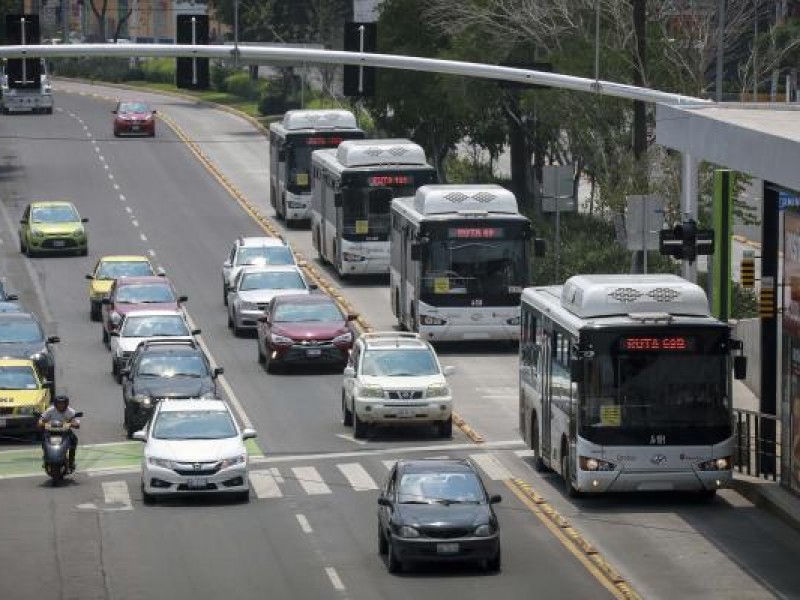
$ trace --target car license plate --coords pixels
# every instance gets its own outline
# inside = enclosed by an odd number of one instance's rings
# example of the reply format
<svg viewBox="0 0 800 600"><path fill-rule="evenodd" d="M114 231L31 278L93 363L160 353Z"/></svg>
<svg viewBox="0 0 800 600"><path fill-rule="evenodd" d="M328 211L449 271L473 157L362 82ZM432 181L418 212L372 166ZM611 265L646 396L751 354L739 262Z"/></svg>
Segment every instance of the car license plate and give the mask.
<svg viewBox="0 0 800 600"><path fill-rule="evenodd" d="M65 245L65 241L61 240L54 240L53 243L53 247L64 247Z"/></svg>
<svg viewBox="0 0 800 600"><path fill-rule="evenodd" d="M136 125L132 125L134 126L131 126L131 130L134 131L139 131L140 127L141 126Z"/></svg>
<svg viewBox="0 0 800 600"><path fill-rule="evenodd" d="M414 410L410 408L400 408L397 410L397 414L399 418L410 418L414 416Z"/></svg>
<svg viewBox="0 0 800 600"><path fill-rule="evenodd" d="M436 546L437 554L455 554L459 552L459 543L438 543Z"/></svg>
<svg viewBox="0 0 800 600"><path fill-rule="evenodd" d="M60 445L62 442L62 436L58 435L51 435L50 438L50 443L54 445Z"/></svg>
<svg viewBox="0 0 800 600"><path fill-rule="evenodd" d="M322 352L322 350L318 348L316 349L307 349L306 352L306 356L309 357L317 357L321 356Z"/></svg>
<svg viewBox="0 0 800 600"><path fill-rule="evenodd" d="M190 489L203 489L207 487L207 479L203 478L191 478L187 480L187 487Z"/></svg>

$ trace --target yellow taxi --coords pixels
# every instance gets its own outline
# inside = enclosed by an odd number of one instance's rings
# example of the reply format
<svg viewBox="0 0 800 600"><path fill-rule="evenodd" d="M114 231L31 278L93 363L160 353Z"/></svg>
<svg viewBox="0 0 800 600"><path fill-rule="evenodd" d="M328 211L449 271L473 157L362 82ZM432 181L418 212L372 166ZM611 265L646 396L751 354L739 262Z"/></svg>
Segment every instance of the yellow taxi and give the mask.
<svg viewBox="0 0 800 600"><path fill-rule="evenodd" d="M102 257L98 260L92 273L86 275L86 279L90 280L88 291L90 303L90 318L94 321L101 321L101 311L103 299L108 296L114 280L119 277L163 275L163 272L156 273L150 261L146 256L136 255L111 255Z"/></svg>
<svg viewBox="0 0 800 600"><path fill-rule="evenodd" d="M27 359L16 359L0 358L0 431L9 433L13 432L28 433L37 431L38 416L47 409L50 403L50 391L32 361Z"/></svg>

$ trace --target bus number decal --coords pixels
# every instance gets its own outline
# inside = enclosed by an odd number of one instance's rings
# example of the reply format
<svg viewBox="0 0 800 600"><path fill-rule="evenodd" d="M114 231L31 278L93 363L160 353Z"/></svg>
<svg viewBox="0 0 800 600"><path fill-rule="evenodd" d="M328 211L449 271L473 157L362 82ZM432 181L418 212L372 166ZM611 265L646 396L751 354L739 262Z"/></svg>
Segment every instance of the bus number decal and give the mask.
<svg viewBox="0 0 800 600"><path fill-rule="evenodd" d="M651 436L650 441L650 445L666 445L666 434L655 434Z"/></svg>
<svg viewBox="0 0 800 600"><path fill-rule="evenodd" d="M483 303L483 300L479 298L475 299L472 299L470 303L471 306L476 307L481 307Z"/></svg>

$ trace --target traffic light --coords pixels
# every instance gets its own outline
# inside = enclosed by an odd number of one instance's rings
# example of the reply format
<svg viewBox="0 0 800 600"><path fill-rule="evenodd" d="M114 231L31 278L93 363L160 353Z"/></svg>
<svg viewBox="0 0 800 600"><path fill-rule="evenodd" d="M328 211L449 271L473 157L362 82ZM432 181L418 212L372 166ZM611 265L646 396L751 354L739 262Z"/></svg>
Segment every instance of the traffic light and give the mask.
<svg viewBox="0 0 800 600"><path fill-rule="evenodd" d="M750 289L754 289L755 279L755 261L753 257L745 257L741 259L740 268L740 283L743 288Z"/></svg>
<svg viewBox="0 0 800 600"><path fill-rule="evenodd" d="M176 62L176 87L186 89L210 89L209 58L177 57ZM190 44L205 45L209 44L209 19L207 15L199 14L181 14L176 16L176 43L181 44Z"/></svg>
<svg viewBox="0 0 800 600"><path fill-rule="evenodd" d="M344 50L352 52L377 52L377 23L345 22ZM345 96L354 97L360 97L375 96L375 68L344 65L344 74L343 91Z"/></svg>
<svg viewBox="0 0 800 600"><path fill-rule="evenodd" d="M662 255L672 256L679 260L695 261L698 255L711 255L714 251L714 231L710 229L698 229L695 220L689 220L682 223L677 224L671 229L664 229L659 232L659 250Z"/></svg>
<svg viewBox="0 0 800 600"><path fill-rule="evenodd" d="M23 45L40 44L39 14L6 14L5 33L8 45ZM8 59L7 63L6 72L9 87L20 89L34 89L39 88L42 74L41 59L37 58L27 59Z"/></svg>
<svg viewBox="0 0 800 600"><path fill-rule="evenodd" d="M759 317L764 318L769 318L774 316L774 288L762 286L759 296Z"/></svg>

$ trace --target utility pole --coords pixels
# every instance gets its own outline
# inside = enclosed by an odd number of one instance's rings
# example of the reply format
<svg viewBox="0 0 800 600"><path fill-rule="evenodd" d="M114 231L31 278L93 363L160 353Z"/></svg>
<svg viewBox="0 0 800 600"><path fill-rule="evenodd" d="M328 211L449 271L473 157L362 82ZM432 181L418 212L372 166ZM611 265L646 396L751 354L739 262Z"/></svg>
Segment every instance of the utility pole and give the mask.
<svg viewBox="0 0 800 600"><path fill-rule="evenodd" d="M239 63L239 47L238 49L239 41L239 0L234 0L234 53L233 51L234 59L234 67L238 69Z"/></svg>

